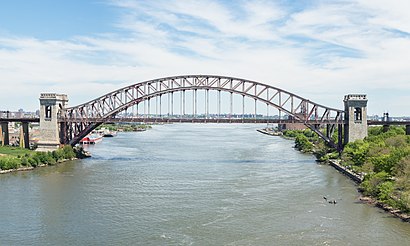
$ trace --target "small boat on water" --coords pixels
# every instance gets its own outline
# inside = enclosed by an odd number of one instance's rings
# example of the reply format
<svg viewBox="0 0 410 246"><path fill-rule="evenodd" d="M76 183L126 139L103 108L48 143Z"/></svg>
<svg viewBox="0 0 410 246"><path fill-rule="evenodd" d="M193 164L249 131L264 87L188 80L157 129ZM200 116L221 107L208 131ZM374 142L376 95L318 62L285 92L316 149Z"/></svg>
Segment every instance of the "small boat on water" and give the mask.
<svg viewBox="0 0 410 246"><path fill-rule="evenodd" d="M101 141L102 141L103 136L99 135L89 135L80 140L80 144L95 144Z"/></svg>
<svg viewBox="0 0 410 246"><path fill-rule="evenodd" d="M282 132L274 130L270 128L266 128L262 129L257 129L258 132L268 135L273 136L281 136L282 134Z"/></svg>
<svg viewBox="0 0 410 246"><path fill-rule="evenodd" d="M103 133L103 137L115 137L117 134L117 132L115 131L107 131Z"/></svg>

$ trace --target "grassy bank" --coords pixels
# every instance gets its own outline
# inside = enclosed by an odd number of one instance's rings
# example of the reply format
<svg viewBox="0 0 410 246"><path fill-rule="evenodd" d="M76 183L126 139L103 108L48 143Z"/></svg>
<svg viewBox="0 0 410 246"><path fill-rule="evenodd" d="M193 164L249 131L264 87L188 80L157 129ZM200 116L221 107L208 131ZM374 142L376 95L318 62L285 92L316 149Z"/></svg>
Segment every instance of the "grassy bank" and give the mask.
<svg viewBox="0 0 410 246"><path fill-rule="evenodd" d="M84 158L85 156L83 150L78 148L73 148L70 146L65 146L57 150L50 152L37 152L30 150L22 148L5 146L0 146L0 170L9 170L23 168L34 168L40 165L54 165L59 162L66 160L71 160L77 158Z"/></svg>

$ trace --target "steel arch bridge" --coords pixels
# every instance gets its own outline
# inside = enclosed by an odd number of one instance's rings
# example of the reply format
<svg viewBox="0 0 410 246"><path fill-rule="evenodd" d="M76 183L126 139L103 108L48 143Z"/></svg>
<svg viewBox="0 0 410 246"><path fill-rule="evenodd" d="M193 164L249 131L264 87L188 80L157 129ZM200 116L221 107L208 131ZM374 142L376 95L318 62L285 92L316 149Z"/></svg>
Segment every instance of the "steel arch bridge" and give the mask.
<svg viewBox="0 0 410 246"><path fill-rule="evenodd" d="M171 95L176 92L181 92L184 96L183 102L185 108L185 91L193 91L196 97L197 90L206 90L207 100L209 100L209 90L218 91L218 106L220 109L220 92L227 92L231 94L231 111L232 109L232 94L240 94L243 98L248 97L275 108L291 117L293 122L297 122L302 123L315 132L331 146L340 150L342 148L343 110L327 107L314 102L289 92L263 83L232 77L209 75L186 75L171 77L161 78L138 83L122 88L80 105L62 109L59 116L60 128L60 143L75 145L85 136L102 123L112 121L120 113L135 105L166 94ZM338 142L333 141L331 137L337 126L339 131ZM319 126L327 125L326 134L319 130ZM185 119L180 122L187 122L186 117Z"/></svg>

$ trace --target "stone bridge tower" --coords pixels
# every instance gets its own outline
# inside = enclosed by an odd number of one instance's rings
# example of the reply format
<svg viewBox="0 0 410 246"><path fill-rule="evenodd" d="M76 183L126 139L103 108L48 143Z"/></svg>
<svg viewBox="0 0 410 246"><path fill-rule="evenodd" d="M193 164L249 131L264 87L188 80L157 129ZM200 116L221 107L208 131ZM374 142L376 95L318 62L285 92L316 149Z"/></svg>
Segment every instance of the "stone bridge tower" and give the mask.
<svg viewBox="0 0 410 246"><path fill-rule="evenodd" d="M39 130L40 132L38 146L37 151L49 151L56 150L60 145L60 132L58 119L60 114L60 110L65 108L68 101L67 95L62 94L50 93L42 93L39 98L40 102L40 126Z"/></svg>
<svg viewBox="0 0 410 246"><path fill-rule="evenodd" d="M344 141L346 143L353 142L356 140L363 139L368 136L367 115L367 96L363 94L349 94L344 97L345 114Z"/></svg>

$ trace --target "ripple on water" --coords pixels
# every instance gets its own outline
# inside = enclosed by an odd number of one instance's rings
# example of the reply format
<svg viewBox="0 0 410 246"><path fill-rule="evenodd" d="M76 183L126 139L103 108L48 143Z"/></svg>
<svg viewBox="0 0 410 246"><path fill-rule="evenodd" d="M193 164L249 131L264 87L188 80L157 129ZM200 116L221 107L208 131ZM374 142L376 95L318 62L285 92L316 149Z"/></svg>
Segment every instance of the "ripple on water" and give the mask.
<svg viewBox="0 0 410 246"><path fill-rule="evenodd" d="M121 133L116 137L89 148L94 157L69 164L41 169L23 174L0 176L1 217L0 226L1 244L14 245L192 245L372 245L376 242L382 245L407 245L410 240L410 227L365 204L356 203L357 193L354 184L328 166L317 165L312 156L299 153L292 148L294 142L259 134L254 130L266 126L236 124L210 125L175 124L159 126L142 133ZM338 200L336 205L327 203L322 196Z"/></svg>

